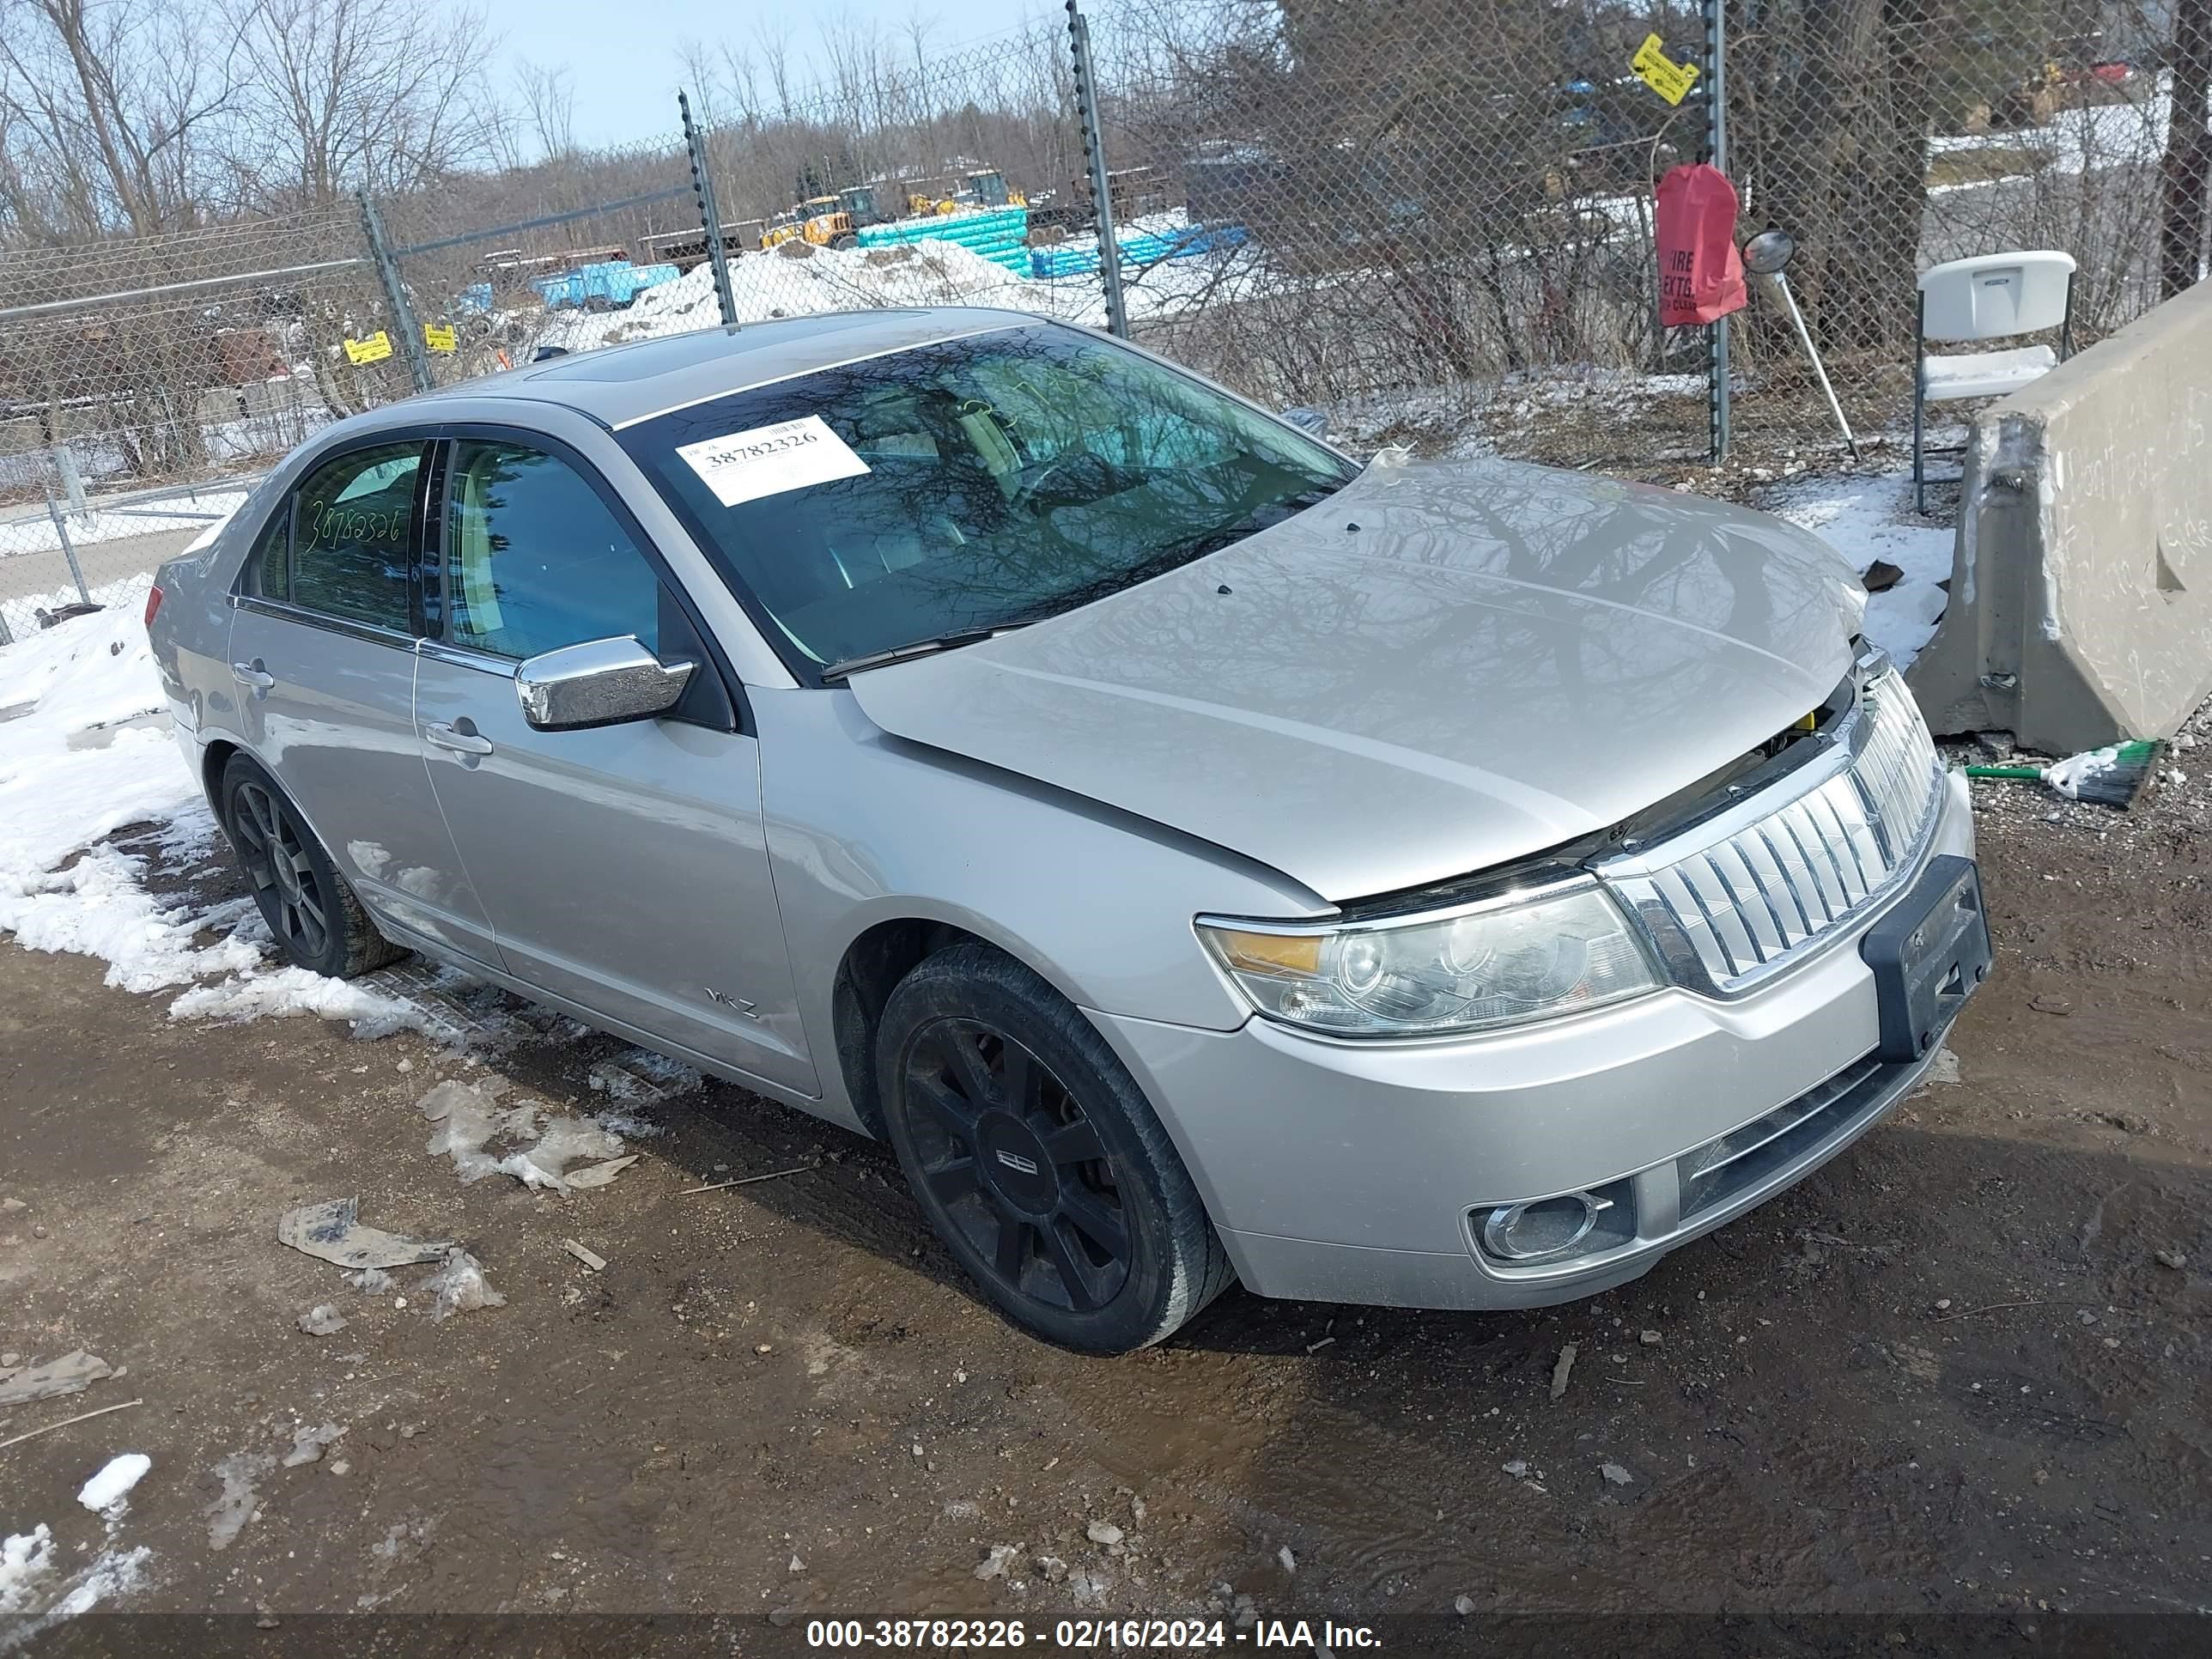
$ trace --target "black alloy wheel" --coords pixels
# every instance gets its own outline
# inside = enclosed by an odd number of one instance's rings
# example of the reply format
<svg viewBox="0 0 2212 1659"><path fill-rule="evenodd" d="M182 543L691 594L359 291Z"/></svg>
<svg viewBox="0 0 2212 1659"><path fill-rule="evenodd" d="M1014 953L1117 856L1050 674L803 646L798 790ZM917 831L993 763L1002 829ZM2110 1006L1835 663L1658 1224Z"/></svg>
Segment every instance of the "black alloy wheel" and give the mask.
<svg viewBox="0 0 2212 1659"><path fill-rule="evenodd" d="M916 1158L922 1178L946 1216L1009 1291L1073 1313L1087 1313L1112 1303L1129 1278L1131 1237L1111 1160L1073 1095L1040 1059L1018 1040L976 1020L945 1018L923 1030L908 1052L906 1085Z"/></svg>
<svg viewBox="0 0 2212 1659"><path fill-rule="evenodd" d="M240 753L229 757L217 793L221 818L261 913L281 952L294 964L330 977L353 978L398 959L406 952L384 937L313 831L273 776L252 757Z"/></svg>
<svg viewBox="0 0 2212 1659"><path fill-rule="evenodd" d="M876 1079L884 1129L923 1212L956 1259L1001 1315L1036 1336L1081 1352L1118 1355L1164 1340L1235 1280L1226 1251L1175 1144L1143 1091L1093 1022L1031 969L981 941L951 945L923 959L890 992L876 1031Z"/></svg>
<svg viewBox="0 0 2212 1659"><path fill-rule="evenodd" d="M326 888L309 849L313 839L281 797L258 781L246 780L234 790L233 824L241 860L265 919L278 940L296 960L318 963L328 956L337 905L336 895Z"/></svg>

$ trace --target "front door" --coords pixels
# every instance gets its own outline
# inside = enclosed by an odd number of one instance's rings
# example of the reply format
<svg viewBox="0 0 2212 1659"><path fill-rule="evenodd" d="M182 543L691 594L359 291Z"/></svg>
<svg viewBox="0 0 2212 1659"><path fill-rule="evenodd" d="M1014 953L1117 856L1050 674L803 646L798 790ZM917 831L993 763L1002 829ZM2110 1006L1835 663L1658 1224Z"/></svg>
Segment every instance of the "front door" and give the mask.
<svg viewBox="0 0 2212 1659"><path fill-rule="evenodd" d="M371 913L482 962L497 962L485 914L461 866L433 793L414 728L412 705L416 657L408 580L425 479L426 444L419 439L349 450L316 466L273 513L243 571L231 635L232 674L246 746L276 777Z"/></svg>
<svg viewBox="0 0 2212 1659"><path fill-rule="evenodd" d="M416 673L416 717L438 799L477 887L510 972L665 1042L811 1095L819 1088L804 1041L766 854L756 740L740 728L729 689L639 535L580 466L541 447L482 437L453 441L430 549L441 579ZM514 679L521 659L572 644L629 635L666 659L694 659L693 685L674 716L579 731L538 732L524 720Z"/></svg>

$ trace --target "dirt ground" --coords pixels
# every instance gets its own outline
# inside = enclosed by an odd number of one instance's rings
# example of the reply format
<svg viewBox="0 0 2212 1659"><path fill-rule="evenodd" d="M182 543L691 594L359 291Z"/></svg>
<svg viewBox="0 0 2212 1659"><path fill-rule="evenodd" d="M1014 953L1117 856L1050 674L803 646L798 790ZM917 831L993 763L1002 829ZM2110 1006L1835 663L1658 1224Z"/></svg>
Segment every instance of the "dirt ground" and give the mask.
<svg viewBox="0 0 2212 1659"><path fill-rule="evenodd" d="M2212 1577L2212 999L2204 988L2212 788L2159 785L2133 815L2067 805L2024 785L1978 787L1999 969L1953 1034L1960 1080L1924 1088L1846 1156L1625 1290L1556 1310L1471 1316L1267 1302L1234 1290L1166 1346L1115 1363L1062 1354L1000 1324L927 1237L886 1151L719 1084L634 1107L663 1129L613 1186L563 1199L500 1177L465 1186L426 1146L417 1100L434 1082L495 1073L552 1109L605 1109L588 1073L635 1050L506 1019L521 1038L479 1068L413 1033L369 1042L312 1019L209 1025L102 984L98 963L0 949L0 1200L1 1346L42 1359L82 1346L125 1370L80 1395L0 1411L0 1439L125 1399L142 1404L0 1450L0 1533L51 1525L67 1573L104 1549L147 1548L142 1589L28 1639L32 1652L150 1653L155 1629L223 1631L228 1650L338 1651L323 1613L718 1614L683 1630L720 1652L799 1651L814 1618L1138 1614L1222 1619L1231 1646L1279 1618L1373 1624L1398 1650L1501 1642L1534 1614L1687 1615L1688 1651L2055 1651L2075 1614L2207 1613ZM354 1194L377 1225L465 1242L507 1303L434 1322L419 1292L368 1296L274 1236L286 1207ZM112 1540L74 1498L86 1477L125 1449L153 1459ZM261 1457L235 1540L214 1547L226 1459ZM264 1467L321 1423L345 1429L319 1463ZM233 1615L217 1626L149 1626L109 1611ZM2180 1618L2136 1629L2133 1652L2207 1629ZM326 1301L349 1322L319 1338L295 1321ZM580 1620L499 1650L553 1651ZM428 1650L425 1629L394 1625L391 1652ZM803 1172L715 1192L686 1189L799 1165ZM568 1237L606 1259L593 1274L562 1249ZM1552 1386L1565 1346L1577 1352L1563 1397Z"/></svg>

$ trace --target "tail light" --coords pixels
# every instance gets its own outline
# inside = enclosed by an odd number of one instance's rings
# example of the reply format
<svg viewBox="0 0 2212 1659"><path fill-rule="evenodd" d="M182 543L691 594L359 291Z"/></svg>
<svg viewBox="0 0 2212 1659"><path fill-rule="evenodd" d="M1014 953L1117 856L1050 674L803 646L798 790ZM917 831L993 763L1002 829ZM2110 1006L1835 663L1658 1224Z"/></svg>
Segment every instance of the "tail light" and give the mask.
<svg viewBox="0 0 2212 1659"><path fill-rule="evenodd" d="M144 625L150 630L164 598L163 590L158 586L153 586L149 591L144 612Z"/></svg>

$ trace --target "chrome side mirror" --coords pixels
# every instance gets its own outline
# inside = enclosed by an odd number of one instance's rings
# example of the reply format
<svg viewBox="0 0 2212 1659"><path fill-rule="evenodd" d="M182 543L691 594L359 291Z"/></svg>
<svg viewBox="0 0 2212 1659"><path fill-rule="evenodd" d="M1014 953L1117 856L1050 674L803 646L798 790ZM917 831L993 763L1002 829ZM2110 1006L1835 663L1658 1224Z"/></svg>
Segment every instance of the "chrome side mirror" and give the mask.
<svg viewBox="0 0 2212 1659"><path fill-rule="evenodd" d="M516 671L516 691L526 720L534 729L544 731L574 730L653 718L668 714L678 702L694 670L691 663L663 664L634 636L624 635L562 647L524 660Z"/></svg>
<svg viewBox="0 0 2212 1659"><path fill-rule="evenodd" d="M1324 411L1308 406L1296 406L1285 409L1281 413L1282 419L1316 439L1326 439L1329 430L1329 418Z"/></svg>

